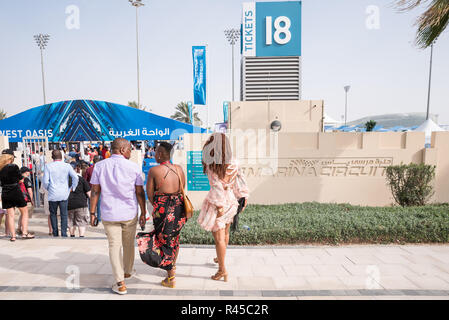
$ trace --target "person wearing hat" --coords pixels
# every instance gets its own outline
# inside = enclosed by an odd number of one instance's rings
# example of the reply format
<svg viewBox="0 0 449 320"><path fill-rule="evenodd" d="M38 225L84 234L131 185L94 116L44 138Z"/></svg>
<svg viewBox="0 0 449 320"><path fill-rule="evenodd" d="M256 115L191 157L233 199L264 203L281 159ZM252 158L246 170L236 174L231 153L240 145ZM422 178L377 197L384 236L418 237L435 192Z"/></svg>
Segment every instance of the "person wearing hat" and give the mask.
<svg viewBox="0 0 449 320"><path fill-rule="evenodd" d="M19 168L16 164L13 164L15 156L11 149L4 149L0 158L0 182L2 189L2 194L1 196L3 209L6 209L7 218L6 216L7 228L11 235L10 241L16 241L15 222L14 223L15 208L19 208L22 220L22 239L31 239L35 236L29 233L28 232L28 213L27 204L18 184L23 178Z"/></svg>
<svg viewBox="0 0 449 320"><path fill-rule="evenodd" d="M32 218L32 214L34 210L33 191L33 185L29 177L30 177L31 171L29 168L24 166L20 169L23 179L19 182L19 186L21 190L26 202L27 202L28 214L28 219ZM18 228L15 232L19 235L22 235L22 214L20 220L19 218ZM30 234L33 232L29 232Z"/></svg>

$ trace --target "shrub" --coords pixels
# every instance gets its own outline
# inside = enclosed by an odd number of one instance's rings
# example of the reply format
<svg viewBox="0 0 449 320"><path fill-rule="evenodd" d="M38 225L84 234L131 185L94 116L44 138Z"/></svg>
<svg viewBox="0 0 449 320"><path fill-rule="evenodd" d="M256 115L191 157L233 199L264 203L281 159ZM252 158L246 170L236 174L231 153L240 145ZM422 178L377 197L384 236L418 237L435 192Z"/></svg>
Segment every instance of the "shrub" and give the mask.
<svg viewBox="0 0 449 320"><path fill-rule="evenodd" d="M435 166L423 164L414 164L412 163L408 165L403 164L389 167L386 170L387 181L391 189L393 197L398 204L404 207L413 206L424 206L434 193L433 187L431 184L435 176Z"/></svg>
<svg viewBox="0 0 449 320"><path fill-rule="evenodd" d="M316 203L299 203L276 205L249 205L240 217L239 228L230 237L230 245L256 245L307 244L350 244L373 243L377 244L400 243L449 243L449 204L435 204L417 207L370 207L354 206L347 204L322 204ZM214 241L211 232L207 232L200 228L197 222L198 210L181 231L181 244L191 244L213 245ZM244 225L250 226L250 230L243 228Z"/></svg>

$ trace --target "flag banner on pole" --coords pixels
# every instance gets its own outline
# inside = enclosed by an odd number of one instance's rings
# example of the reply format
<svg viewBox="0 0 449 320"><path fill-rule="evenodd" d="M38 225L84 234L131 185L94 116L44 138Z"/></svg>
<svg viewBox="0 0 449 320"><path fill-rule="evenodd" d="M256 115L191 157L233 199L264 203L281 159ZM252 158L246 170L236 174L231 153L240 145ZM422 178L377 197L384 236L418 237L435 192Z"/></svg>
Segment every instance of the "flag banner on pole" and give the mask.
<svg viewBox="0 0 449 320"><path fill-rule="evenodd" d="M192 46L193 63L194 83L194 105L206 105L206 46Z"/></svg>
<svg viewBox="0 0 449 320"><path fill-rule="evenodd" d="M193 106L191 101L189 101L187 102L189 115L190 123L191 124L193 124Z"/></svg>
<svg viewBox="0 0 449 320"><path fill-rule="evenodd" d="M228 121L229 107L229 103L230 102L227 101L223 102L223 111L224 119L224 123L227 123Z"/></svg>

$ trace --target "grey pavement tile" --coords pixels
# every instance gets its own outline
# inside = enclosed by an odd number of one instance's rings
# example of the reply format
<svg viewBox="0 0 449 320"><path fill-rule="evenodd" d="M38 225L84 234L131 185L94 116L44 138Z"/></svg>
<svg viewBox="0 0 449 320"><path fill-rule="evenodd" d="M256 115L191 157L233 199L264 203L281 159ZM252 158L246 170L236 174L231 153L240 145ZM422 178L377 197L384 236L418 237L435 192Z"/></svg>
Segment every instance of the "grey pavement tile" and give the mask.
<svg viewBox="0 0 449 320"><path fill-rule="evenodd" d="M366 289L362 289L358 291L365 296L372 296L385 295L385 290L381 289L376 290Z"/></svg>
<svg viewBox="0 0 449 320"><path fill-rule="evenodd" d="M237 297L262 297L262 291L254 290L237 290L239 291L234 291L234 296Z"/></svg>
<svg viewBox="0 0 449 320"><path fill-rule="evenodd" d="M219 293L220 296L233 296L233 291L231 290L220 290Z"/></svg>
<svg viewBox="0 0 449 320"><path fill-rule="evenodd" d="M361 292L360 294L359 290L344 290L344 291L347 297L348 296L361 296Z"/></svg>
<svg viewBox="0 0 449 320"><path fill-rule="evenodd" d="M312 295L317 296L332 296L332 290L315 290Z"/></svg>
<svg viewBox="0 0 449 320"><path fill-rule="evenodd" d="M306 290L293 290L292 292L294 296L306 296Z"/></svg>
<svg viewBox="0 0 449 320"><path fill-rule="evenodd" d="M67 293L78 294L83 292L83 289L82 288L78 289L72 288L74 289L68 288L60 288L58 292L63 293Z"/></svg>
<svg viewBox="0 0 449 320"><path fill-rule="evenodd" d="M265 297L291 297L296 296L293 292L292 290L263 290L262 292L262 296Z"/></svg>
<svg viewBox="0 0 449 320"><path fill-rule="evenodd" d="M157 289L151 289L151 295L159 295L163 296L164 295L170 295L170 291L169 290Z"/></svg>
<svg viewBox="0 0 449 320"><path fill-rule="evenodd" d="M32 292L50 293L52 293L56 292L61 288L55 287L33 287L31 291Z"/></svg>
<svg viewBox="0 0 449 320"><path fill-rule="evenodd" d="M428 290L426 291L430 294L428 295L437 296L449 296L449 290Z"/></svg>
<svg viewBox="0 0 449 320"><path fill-rule="evenodd" d="M31 291L33 287L31 286L21 286L17 288L17 292L25 293L26 292L31 292Z"/></svg>
<svg viewBox="0 0 449 320"><path fill-rule="evenodd" d="M330 295L334 297L339 296L345 296L346 294L346 290L330 290L331 294Z"/></svg>
<svg viewBox="0 0 449 320"><path fill-rule="evenodd" d="M174 294L177 296L186 296L186 292L190 291L189 290L185 290L181 289L182 290L173 290Z"/></svg>
<svg viewBox="0 0 449 320"><path fill-rule="evenodd" d="M136 295L143 295L147 296L151 295L152 290L150 289L140 289L136 290Z"/></svg>
<svg viewBox="0 0 449 320"><path fill-rule="evenodd" d="M385 295L390 296L400 296L404 295L404 294L402 290L386 289L385 291Z"/></svg>
<svg viewBox="0 0 449 320"><path fill-rule="evenodd" d="M219 291L217 290L206 290L205 293L206 296L219 296Z"/></svg>
<svg viewBox="0 0 449 320"><path fill-rule="evenodd" d="M106 292L110 290L110 288L82 288L82 289L81 293L86 294L95 294L102 293ZM127 289L127 291L131 290L133 289Z"/></svg>
<svg viewBox="0 0 449 320"><path fill-rule="evenodd" d="M4 292L8 287L9 286L0 286L0 292Z"/></svg>
<svg viewBox="0 0 449 320"><path fill-rule="evenodd" d="M400 290L405 294L403 295L411 296L424 295L426 294L421 294L421 290L417 290L403 289L404 290Z"/></svg>
<svg viewBox="0 0 449 320"><path fill-rule="evenodd" d="M204 295L204 290L184 290L184 296L200 296Z"/></svg>
<svg viewBox="0 0 449 320"><path fill-rule="evenodd" d="M7 287L4 291L3 289L3 292L17 292L18 287L16 286L11 286Z"/></svg>

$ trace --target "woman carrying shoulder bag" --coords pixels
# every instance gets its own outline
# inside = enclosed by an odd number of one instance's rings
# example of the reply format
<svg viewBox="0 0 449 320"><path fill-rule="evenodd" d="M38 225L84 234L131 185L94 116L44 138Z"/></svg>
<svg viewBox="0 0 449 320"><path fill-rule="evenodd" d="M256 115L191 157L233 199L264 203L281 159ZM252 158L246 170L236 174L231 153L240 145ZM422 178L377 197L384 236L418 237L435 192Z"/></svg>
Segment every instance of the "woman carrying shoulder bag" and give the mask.
<svg viewBox="0 0 449 320"><path fill-rule="evenodd" d="M175 288L175 282L176 262L179 251L180 233L186 222L186 208L183 188L185 184L185 176L181 167L170 163L170 158L172 149L172 145L166 142L161 142L156 150L155 158L159 165L150 169L148 176L146 189L149 201L153 204L153 210L152 214L154 226L154 231L150 233L138 233L137 240L140 254L142 261L151 266L163 269L167 271L167 277L160 283L164 287Z"/></svg>
<svg viewBox="0 0 449 320"><path fill-rule="evenodd" d="M240 173L238 163L232 156L232 152L229 140L225 134L221 133L213 133L203 147L203 168L209 179L211 189L203 202L200 214L198 220L199 225L206 231L211 231L215 241L217 256L214 261L220 265L217 273L211 277L214 281L223 278L227 282L228 275L225 265L225 257L226 251L229 241L229 229L234 217L237 213L239 206L238 199L245 198L242 211L246 206L249 193L244 176Z"/></svg>

